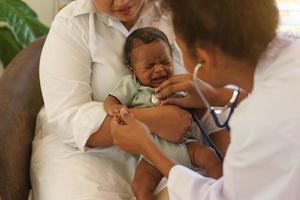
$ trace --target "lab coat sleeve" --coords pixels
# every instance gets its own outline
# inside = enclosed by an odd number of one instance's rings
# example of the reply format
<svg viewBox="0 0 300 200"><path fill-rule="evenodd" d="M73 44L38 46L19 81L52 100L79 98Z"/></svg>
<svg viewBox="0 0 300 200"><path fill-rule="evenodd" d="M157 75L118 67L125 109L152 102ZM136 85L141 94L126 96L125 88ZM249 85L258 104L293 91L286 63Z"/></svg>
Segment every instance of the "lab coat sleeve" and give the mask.
<svg viewBox="0 0 300 200"><path fill-rule="evenodd" d="M216 180L211 178L205 177L185 167L177 165L171 169L168 180L168 189L170 200L195 200L193 199L202 200L221 200L226 199L223 193L223 178Z"/></svg>
<svg viewBox="0 0 300 200"><path fill-rule="evenodd" d="M83 30L79 30L75 25L70 22L71 19L58 16L53 23L44 46L41 57L40 66L40 78L41 88L48 120L51 125L53 131L55 131L63 143L76 147L83 151L85 150L85 146L89 136L99 129L102 122L106 116L106 112L104 111L102 102L93 101L92 90L90 84L92 69L92 61L87 42L87 36Z"/></svg>

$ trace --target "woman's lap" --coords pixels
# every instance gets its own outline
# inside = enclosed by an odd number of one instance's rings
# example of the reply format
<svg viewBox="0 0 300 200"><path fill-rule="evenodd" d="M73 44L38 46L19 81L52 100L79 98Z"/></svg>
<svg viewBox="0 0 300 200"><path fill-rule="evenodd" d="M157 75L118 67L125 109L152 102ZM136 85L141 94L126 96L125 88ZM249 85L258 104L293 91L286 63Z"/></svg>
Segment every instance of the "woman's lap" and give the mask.
<svg viewBox="0 0 300 200"><path fill-rule="evenodd" d="M33 147L31 163L31 179L33 190L33 199L39 199L48 200L53 199L57 200L61 199L66 200L70 199L74 200L79 199L130 199L133 195L130 186L131 181L134 175L136 164L134 157L122 151L115 147L104 149L93 149L83 152L63 144L56 138L54 133L42 139L35 139L33 143Z"/></svg>

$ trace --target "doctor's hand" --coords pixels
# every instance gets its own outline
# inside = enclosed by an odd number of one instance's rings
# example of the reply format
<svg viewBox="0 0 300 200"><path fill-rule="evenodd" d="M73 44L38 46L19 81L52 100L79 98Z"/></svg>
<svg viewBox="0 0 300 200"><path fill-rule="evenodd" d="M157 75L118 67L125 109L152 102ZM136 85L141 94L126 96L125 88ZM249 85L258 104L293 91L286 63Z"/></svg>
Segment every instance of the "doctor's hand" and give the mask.
<svg viewBox="0 0 300 200"><path fill-rule="evenodd" d="M205 108L205 106L201 98L198 94L193 84L193 79L192 74L185 74L181 75L177 75L172 77L166 81L162 83L159 87L156 88L156 97L163 101L162 104L171 104L180 106L186 108L196 108L200 109ZM204 94L207 99L209 100L216 96L216 89L204 82L199 80L198 84L199 84L201 90ZM183 97L173 97L171 96L177 92L180 92L182 91L186 93L187 94Z"/></svg>
<svg viewBox="0 0 300 200"><path fill-rule="evenodd" d="M118 146L122 149L128 152L133 152L137 153L142 154L145 152L145 147L150 143L154 142L150 136L150 132L148 127L145 124L138 120L134 118L132 114L131 114L125 109L121 109L121 115L122 121L125 123L119 123L118 119L114 118L111 122L111 132L113 139L113 143Z"/></svg>

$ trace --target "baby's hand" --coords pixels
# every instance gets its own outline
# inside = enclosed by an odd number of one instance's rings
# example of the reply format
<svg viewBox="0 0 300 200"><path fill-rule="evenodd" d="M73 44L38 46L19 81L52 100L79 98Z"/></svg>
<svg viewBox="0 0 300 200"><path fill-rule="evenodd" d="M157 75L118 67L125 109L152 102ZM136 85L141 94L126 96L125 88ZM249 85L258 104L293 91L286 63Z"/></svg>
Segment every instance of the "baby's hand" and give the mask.
<svg viewBox="0 0 300 200"><path fill-rule="evenodd" d="M108 114L113 117L117 119L117 121L121 123L123 121L121 115L121 109L124 111L122 112L127 111L129 114L129 111L127 107L123 105L113 105L115 106L111 106L108 110Z"/></svg>
<svg viewBox="0 0 300 200"><path fill-rule="evenodd" d="M120 116L120 111L124 106L127 110L127 107L122 105L113 105L115 106L111 106L107 111L110 116L115 117Z"/></svg>

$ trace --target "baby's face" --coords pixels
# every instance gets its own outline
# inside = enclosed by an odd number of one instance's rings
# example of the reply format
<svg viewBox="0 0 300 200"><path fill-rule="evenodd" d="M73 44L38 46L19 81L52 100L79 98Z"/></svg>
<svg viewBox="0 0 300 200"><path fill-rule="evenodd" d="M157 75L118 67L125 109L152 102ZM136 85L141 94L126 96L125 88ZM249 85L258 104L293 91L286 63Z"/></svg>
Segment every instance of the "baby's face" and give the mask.
<svg viewBox="0 0 300 200"><path fill-rule="evenodd" d="M171 53L169 47L162 41L155 41L150 43L141 45L137 47L132 51L131 55L133 72L139 81L142 85L152 87L154 88L159 86L163 82L172 76L173 76L173 61Z"/></svg>

